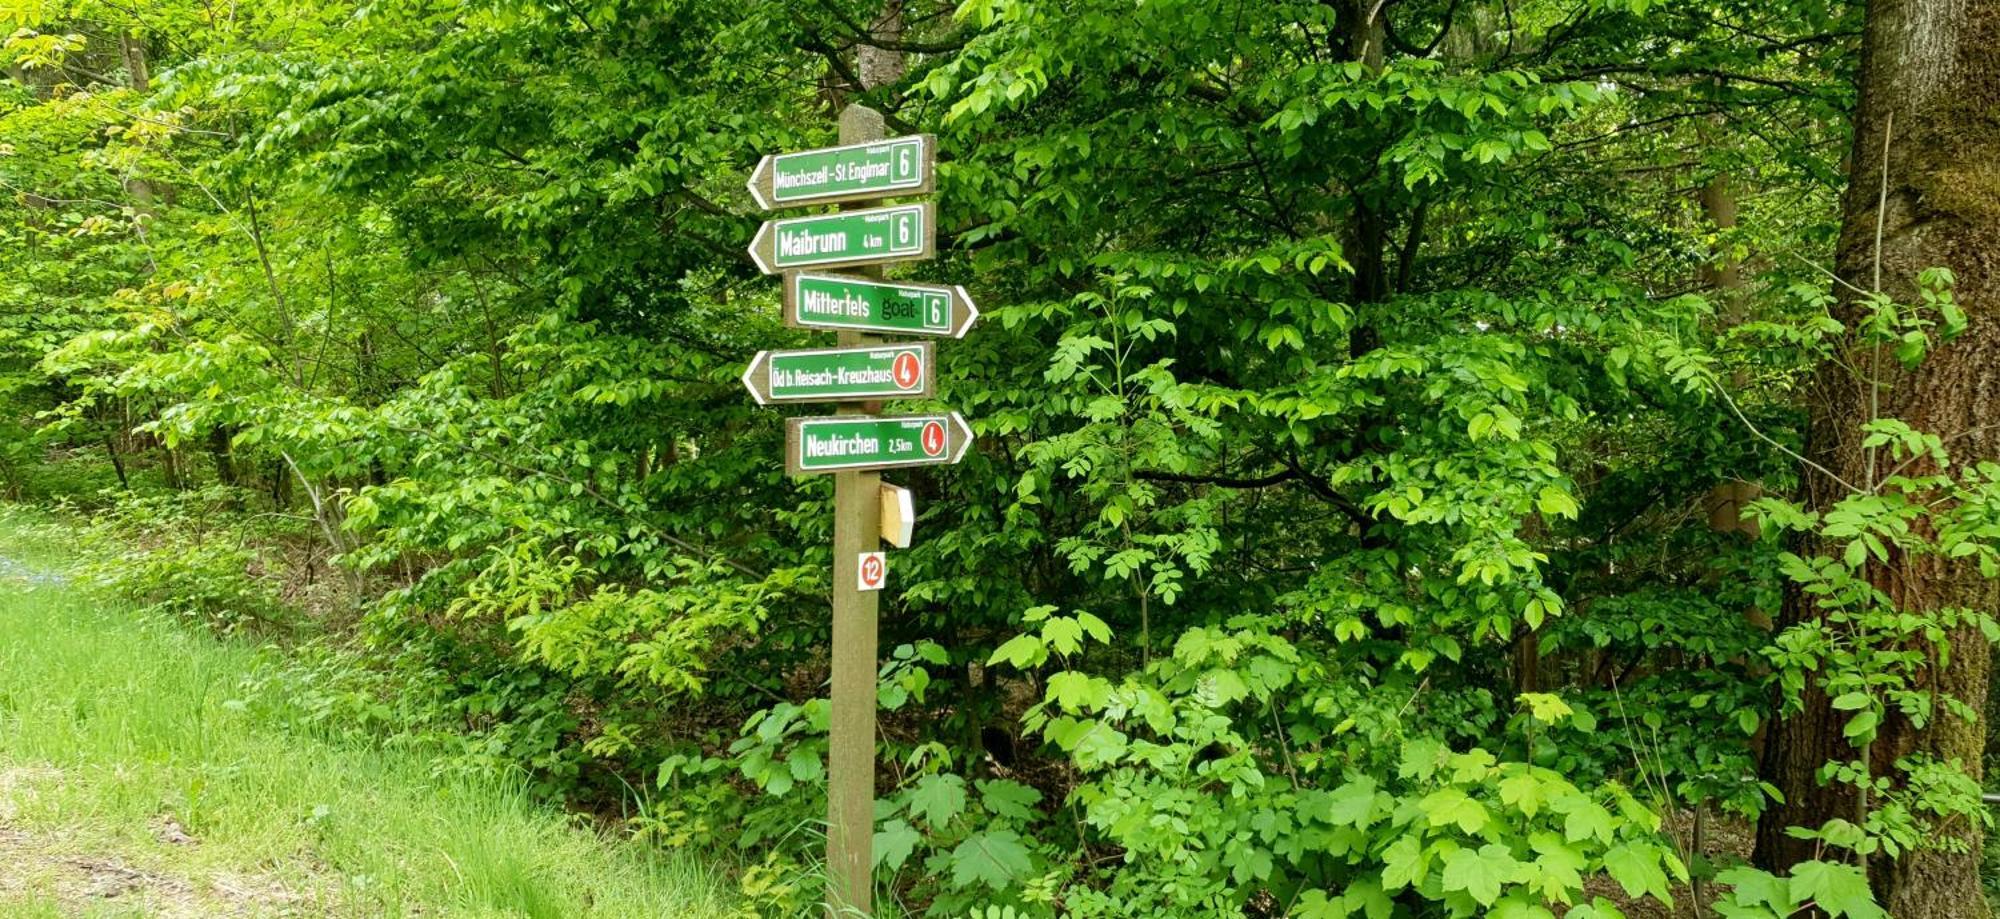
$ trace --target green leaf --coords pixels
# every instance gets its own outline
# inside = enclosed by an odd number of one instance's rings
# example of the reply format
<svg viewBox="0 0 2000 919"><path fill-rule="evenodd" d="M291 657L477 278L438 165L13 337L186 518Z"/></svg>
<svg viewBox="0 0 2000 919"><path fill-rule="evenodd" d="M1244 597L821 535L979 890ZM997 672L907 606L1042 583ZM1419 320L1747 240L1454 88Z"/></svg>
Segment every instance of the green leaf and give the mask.
<svg viewBox="0 0 2000 919"><path fill-rule="evenodd" d="M1435 827L1455 824L1465 833L1475 833L1484 828L1490 820L1490 815L1486 807L1457 788L1445 788L1426 796L1418 804L1418 809L1427 816L1429 825Z"/></svg>
<svg viewBox="0 0 2000 919"><path fill-rule="evenodd" d="M1868 693L1859 691L1843 693L1830 703L1835 710L1852 711L1868 708L1872 700Z"/></svg>
<svg viewBox="0 0 2000 919"><path fill-rule="evenodd" d="M931 774L924 776L910 794L908 807L911 814L920 817L934 830L939 829L963 812L967 799L965 783L960 776Z"/></svg>
<svg viewBox="0 0 2000 919"><path fill-rule="evenodd" d="M1068 657L1081 651L1084 630L1082 626L1077 620L1067 617L1056 617L1047 621L1042 628L1041 636L1043 645L1056 653Z"/></svg>
<svg viewBox="0 0 2000 919"><path fill-rule="evenodd" d="M1717 873L1716 881L1731 888L1731 897L1737 904L1769 906L1774 915L1789 917L1803 905L1792 893L1789 879L1774 875L1766 871L1747 866L1740 866Z"/></svg>
<svg viewBox="0 0 2000 919"><path fill-rule="evenodd" d="M1034 817L1034 807L1042 801L1043 795L1038 789L1010 780L998 779L994 780L978 780L975 784L981 795L982 804L987 811L999 817L1027 822Z"/></svg>
<svg viewBox="0 0 2000 919"><path fill-rule="evenodd" d="M1327 819L1336 825L1365 828L1372 822L1378 787L1374 779L1367 776L1361 776L1338 787L1330 794Z"/></svg>
<svg viewBox="0 0 2000 919"><path fill-rule="evenodd" d="M1628 896L1637 897L1650 895L1666 903L1672 903L1667 884L1667 876L1661 865L1661 851L1653 844L1632 842L1616 845L1604 854L1604 863L1607 873L1618 883Z"/></svg>
<svg viewBox="0 0 2000 919"><path fill-rule="evenodd" d="M1311 889L1301 893L1293 904L1288 914L1291 919L1345 919L1352 912L1342 897L1329 897L1325 890Z"/></svg>
<svg viewBox="0 0 2000 919"><path fill-rule="evenodd" d="M1448 750L1441 742L1428 738L1421 738L1405 742L1402 748L1398 774L1401 778L1415 780L1428 780L1435 774Z"/></svg>
<svg viewBox="0 0 2000 919"><path fill-rule="evenodd" d="M1574 844L1551 832L1536 832L1530 838L1530 845L1536 855L1529 863L1539 876L1537 887L1545 898L1554 899L1565 898L1583 886L1582 872L1588 864L1585 857Z"/></svg>
<svg viewBox="0 0 2000 919"><path fill-rule="evenodd" d="M1038 665L1047 659L1047 652L1038 636L1026 634L1020 634L1001 645L988 660L988 666L1006 662L1018 669L1027 669Z"/></svg>
<svg viewBox="0 0 2000 919"><path fill-rule="evenodd" d="M1395 891L1407 886L1421 885L1426 872L1422 855L1423 847L1421 837L1414 834L1406 834L1401 836L1383 852L1382 886L1387 891Z"/></svg>
<svg viewBox="0 0 2000 919"><path fill-rule="evenodd" d="M1355 914L1371 919L1389 919L1394 914L1395 904L1384 890L1382 883L1371 877L1364 876L1352 881L1346 888L1341 897L1344 911L1342 915Z"/></svg>
<svg viewBox="0 0 2000 919"><path fill-rule="evenodd" d="M1245 844L1240 840L1225 850L1222 863L1231 868L1232 879L1238 884L1249 885L1269 878L1273 865L1273 861L1270 851L1260 846Z"/></svg>
<svg viewBox="0 0 2000 919"><path fill-rule="evenodd" d="M1872 738L1880 721L1880 714L1872 710L1866 710L1858 713L1848 721L1843 729L1843 735L1850 740L1860 743L1865 743L1868 738Z"/></svg>
<svg viewBox="0 0 2000 919"><path fill-rule="evenodd" d="M1028 874L1031 868L1030 853L1019 835L1009 830L993 830L972 835L954 848L950 856L953 886L962 889L978 883L995 890L1004 889Z"/></svg>
<svg viewBox="0 0 2000 919"><path fill-rule="evenodd" d="M1807 861L1795 865L1792 870L1791 892L1803 900L1809 900L1834 917L1850 917L1854 919L1885 919L1888 915L1875 901L1865 874L1856 866L1818 861Z"/></svg>
<svg viewBox="0 0 2000 919"><path fill-rule="evenodd" d="M1489 915L1493 919L1555 919L1555 914L1540 902L1521 894L1516 894L1495 905Z"/></svg>
<svg viewBox="0 0 2000 919"><path fill-rule="evenodd" d="M1075 671L1065 671L1050 676L1047 686L1047 696L1065 709L1073 713L1081 713L1101 707L1108 699L1111 691L1108 681Z"/></svg>
<svg viewBox="0 0 2000 919"><path fill-rule="evenodd" d="M1503 885L1512 881L1519 865L1508 848L1497 843L1489 843L1477 850L1460 849L1447 856L1442 874L1443 889L1447 891L1464 891L1483 906L1491 905L1498 899Z"/></svg>
<svg viewBox="0 0 2000 919"><path fill-rule="evenodd" d="M822 760L818 750L801 746L793 749L787 756L787 765L792 777L798 781L810 783L819 781L825 774Z"/></svg>
<svg viewBox="0 0 2000 919"><path fill-rule="evenodd" d="M1517 809L1526 817L1533 818L1540 810L1544 800L1541 780L1524 770L1501 779L1499 786L1500 797L1502 802Z"/></svg>
<svg viewBox="0 0 2000 919"><path fill-rule="evenodd" d="M1614 818L1606 808L1582 796L1578 795L1564 800L1558 810L1566 814L1564 826L1567 840L1575 842L1594 837L1607 844L1615 840Z"/></svg>
<svg viewBox="0 0 2000 919"><path fill-rule="evenodd" d="M1543 486L1537 494L1537 507L1545 516L1560 517L1574 519L1580 511L1580 507L1573 497L1559 487L1553 484Z"/></svg>
<svg viewBox="0 0 2000 919"><path fill-rule="evenodd" d="M893 870L902 867L921 840L923 835L903 820L896 819L888 821L874 834L873 853L873 864L875 868L887 867Z"/></svg>
<svg viewBox="0 0 2000 919"><path fill-rule="evenodd" d="M1112 633L1109 627L1102 619L1088 612L1078 611L1074 617L1086 634L1100 643L1109 644L1112 638Z"/></svg>
<svg viewBox="0 0 2000 919"><path fill-rule="evenodd" d="M1573 907L1565 913L1563 919L1624 919L1625 915L1613 902L1603 897L1594 897L1591 903Z"/></svg>
<svg viewBox="0 0 2000 919"><path fill-rule="evenodd" d="M1568 717L1573 713L1571 707L1558 696L1547 693L1521 693L1518 698L1528 705L1532 717L1541 723L1553 725Z"/></svg>

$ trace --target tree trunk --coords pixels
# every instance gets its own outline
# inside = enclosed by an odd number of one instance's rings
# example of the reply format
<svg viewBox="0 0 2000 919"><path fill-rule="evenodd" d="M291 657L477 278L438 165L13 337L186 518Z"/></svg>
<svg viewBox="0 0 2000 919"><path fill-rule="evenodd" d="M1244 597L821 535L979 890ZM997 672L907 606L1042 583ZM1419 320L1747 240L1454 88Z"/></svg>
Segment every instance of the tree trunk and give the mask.
<svg viewBox="0 0 2000 919"><path fill-rule="evenodd" d="M1879 413L1948 439L1956 463L2000 457L2000 427L1991 426L2000 400L2000 54L2000 3L1993 0L1878 0L1868 6L1861 90L1838 267L1841 278L1861 289L1881 288L1900 302L1913 302L1912 280L1925 267L1946 266L1957 274L1957 299L1972 318L1968 332L1913 369L1851 343L1842 359L1865 375L1874 366L1877 386L1830 361L1817 376L1808 438L1812 457L1852 483L1878 480L1861 445L1861 424ZM1813 856L1813 844L1784 836L1786 825L1816 826L1833 817L1853 818L1857 804L1847 788L1820 786L1814 774L1827 760L1855 758L1823 696L1809 692L1804 713L1776 725L1766 757L1766 777L1786 795L1786 803L1766 813L1758 830L1758 863L1778 870ZM1969 851L1956 854L1933 849L1871 860L1871 879L1884 906L1896 917L1988 917L1979 877L1981 827L1961 821L1940 828L1933 836L1964 842ZM1966 567L1924 558L1873 566L1866 574L1902 608L1966 607L1993 612L2000 590ZM1923 731L1892 717L1868 751L1877 775L1913 751L1962 762L1975 778L1981 773L1981 729L1943 713ZM1951 666L1922 674L1920 688L1950 694L1984 710L1991 649L1973 628L1951 634ZM1822 509L1842 497L1838 484L1809 471L1805 488L1808 505ZM1816 614L1804 597L1787 599L1785 621L1796 622ZM1839 318L1853 329L1862 306L1848 297Z"/></svg>
<svg viewBox="0 0 2000 919"><path fill-rule="evenodd" d="M150 71L144 39L135 32L124 31L119 34L120 52L127 69L131 87L142 94L150 92Z"/></svg>
<svg viewBox="0 0 2000 919"><path fill-rule="evenodd" d="M871 89L894 84L902 80L907 72L906 56L902 51L892 48L883 48L864 43L857 50L857 71L864 88ZM902 41L905 30L903 0L889 0L883 4L882 13L871 26L871 36L878 40L893 43Z"/></svg>
<svg viewBox="0 0 2000 919"><path fill-rule="evenodd" d="M233 432L229 427L219 426L210 429L206 439L206 446L218 480L223 485L233 487L239 484L238 476L233 459L232 442Z"/></svg>
<svg viewBox="0 0 2000 919"><path fill-rule="evenodd" d="M1755 540L1759 532L1758 524L1743 517L1744 508L1762 495L1762 487L1752 482L1729 480L1712 485L1705 502L1710 528L1718 532L1738 533ZM1720 305L1720 322L1725 329L1741 325L1745 319L1742 273L1733 253L1724 248L1700 268L1700 279L1704 286L1712 290ZM1702 186L1699 197L1704 216L1720 237L1737 227L1738 202L1728 173L1718 173ZM1740 372L1733 382L1739 389L1748 382Z"/></svg>
<svg viewBox="0 0 2000 919"><path fill-rule="evenodd" d="M281 459L293 474L312 506L314 520L319 527L333 555L337 557L349 554L354 548L343 534L344 508L335 496L325 492L317 484L307 477L289 453L280 452ZM358 602L365 586L360 572L352 567L344 566L340 569L347 586L350 600Z"/></svg>
<svg viewBox="0 0 2000 919"><path fill-rule="evenodd" d="M134 32L122 31L119 36L119 51L129 75L131 88L142 95L150 93L150 70L144 38ZM155 200L155 193L150 181L135 174L125 179L124 184L127 191L132 197L142 239L144 232L143 218L152 212Z"/></svg>
<svg viewBox="0 0 2000 919"><path fill-rule="evenodd" d="M116 444L115 438L107 431L102 436L102 441L119 483L121 490L131 492L131 487L128 475Z"/></svg>
<svg viewBox="0 0 2000 919"><path fill-rule="evenodd" d="M1350 296L1357 310L1357 324L1350 336L1350 354L1356 358L1381 346L1381 337L1368 316L1366 305L1386 301L1389 295L1388 250L1392 218L1377 191L1366 182L1357 183L1351 193L1354 211L1342 246L1353 267ZM1337 0L1338 44L1332 50L1343 59L1359 62L1371 72L1380 73L1385 67L1386 26L1381 16L1382 5L1374 0ZM1416 250L1413 246L1404 258L1414 260Z"/></svg>

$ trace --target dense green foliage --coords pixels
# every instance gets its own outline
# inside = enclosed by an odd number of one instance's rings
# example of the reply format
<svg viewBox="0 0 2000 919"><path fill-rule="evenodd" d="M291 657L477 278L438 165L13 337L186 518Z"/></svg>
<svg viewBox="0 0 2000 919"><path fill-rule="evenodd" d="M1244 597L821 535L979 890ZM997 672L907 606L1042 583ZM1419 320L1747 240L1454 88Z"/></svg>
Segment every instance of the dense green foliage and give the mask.
<svg viewBox="0 0 2000 919"><path fill-rule="evenodd" d="M902 4L904 76L881 88L856 86L855 45L882 8L875 0L390 0L312 4L11 0L0 97L0 371L7 407L0 471L16 496L114 506L192 568L118 571L133 592L220 625L287 628L286 598L354 635L385 682L323 697L327 718L435 727L462 768L524 767L540 789L592 807L642 799L634 827L664 845L728 845L743 852L742 887L778 915L808 909L823 790L830 487L782 476L780 412L755 407L735 381L753 351L811 340L778 322L776 288L741 255L758 222L741 184L759 154L831 143L838 107L860 100L940 139L940 260L897 274L968 285L987 314L966 340L943 342L936 405L965 413L980 438L962 465L890 476L917 491L917 543L896 555L883 618L884 781L876 855L885 898L927 914L1611 916L1639 897L1671 901L1722 871L1739 915L1876 914L1860 869L1829 860L1778 878L1691 850L1689 824L1762 809L1756 752L1765 723L1811 679L1859 713L1930 710L1906 648L1929 629L1855 582L1856 559L1789 556L1780 530L1992 559L1995 471L1898 483L1822 520L1776 498L1755 505L1770 539L1710 516L1716 489L1746 482L1783 496L1798 478L1799 383L1841 331L1826 312L1860 10L1844 2L983 0ZM1960 768L1932 769L1866 827L1809 828L1837 849L1898 852L1979 806ZM1878 329L1912 358L1964 326L1943 277L1921 305L1886 304ZM1813 635L1769 629L1786 585L1850 595L1852 618ZM241 584L244 569L314 577L303 597ZM1883 442L1916 454L1944 448L1882 418ZM1963 512L1932 522L1926 499L1941 487ZM1734 217L1720 225L1702 192L1722 187Z"/></svg>

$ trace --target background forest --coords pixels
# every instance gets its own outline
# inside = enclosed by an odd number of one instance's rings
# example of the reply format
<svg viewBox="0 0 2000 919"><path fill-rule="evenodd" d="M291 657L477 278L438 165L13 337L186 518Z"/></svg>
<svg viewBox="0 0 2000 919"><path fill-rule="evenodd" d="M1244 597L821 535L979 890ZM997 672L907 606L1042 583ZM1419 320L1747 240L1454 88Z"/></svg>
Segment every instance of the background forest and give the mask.
<svg viewBox="0 0 2000 919"><path fill-rule="evenodd" d="M969 287L985 314L966 340L942 343L937 409L963 412L979 437L963 464L889 475L915 491L920 520L884 594L878 899L915 915L1116 916L1982 916L1980 778L2000 513L1999 418L2000 82L1995 5L1799 0L571 0L0 0L0 485L15 500L71 506L88 532L127 547L102 580L177 617L287 646L300 661L287 702L326 730L434 751L439 771L523 771L545 797L616 820L654 844L724 855L752 909L783 916L814 909L824 798L831 483L782 475L783 411L754 406L737 379L757 349L806 345L743 250L761 220L742 184L760 154L832 144L837 112L856 101L939 138L940 258L922 277Z"/></svg>

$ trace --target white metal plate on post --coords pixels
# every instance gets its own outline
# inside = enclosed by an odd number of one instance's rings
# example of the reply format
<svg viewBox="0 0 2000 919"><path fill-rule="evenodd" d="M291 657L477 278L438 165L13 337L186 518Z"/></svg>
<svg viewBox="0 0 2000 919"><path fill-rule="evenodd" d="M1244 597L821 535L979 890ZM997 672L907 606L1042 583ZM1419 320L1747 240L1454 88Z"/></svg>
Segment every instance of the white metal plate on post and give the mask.
<svg viewBox="0 0 2000 919"><path fill-rule="evenodd" d="M886 554L882 552L859 552L859 561L857 566L858 586L859 591L880 591L886 579Z"/></svg>

